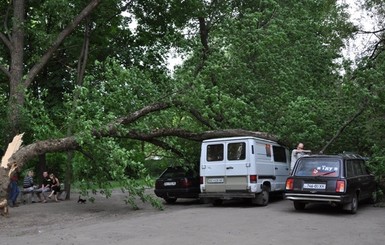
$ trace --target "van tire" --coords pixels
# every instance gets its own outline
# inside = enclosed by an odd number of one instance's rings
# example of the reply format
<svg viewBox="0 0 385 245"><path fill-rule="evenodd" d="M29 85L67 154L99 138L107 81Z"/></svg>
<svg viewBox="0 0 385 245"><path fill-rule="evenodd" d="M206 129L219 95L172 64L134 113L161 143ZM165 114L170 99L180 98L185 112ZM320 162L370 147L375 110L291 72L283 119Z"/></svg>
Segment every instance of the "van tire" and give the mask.
<svg viewBox="0 0 385 245"><path fill-rule="evenodd" d="M269 194L270 188L267 186L263 186L262 188L262 192L257 195L252 201L252 203L257 205L260 206L267 206L269 202Z"/></svg>
<svg viewBox="0 0 385 245"><path fill-rule="evenodd" d="M212 201L212 205L215 206L221 206L223 202L224 201L220 199L216 199Z"/></svg>

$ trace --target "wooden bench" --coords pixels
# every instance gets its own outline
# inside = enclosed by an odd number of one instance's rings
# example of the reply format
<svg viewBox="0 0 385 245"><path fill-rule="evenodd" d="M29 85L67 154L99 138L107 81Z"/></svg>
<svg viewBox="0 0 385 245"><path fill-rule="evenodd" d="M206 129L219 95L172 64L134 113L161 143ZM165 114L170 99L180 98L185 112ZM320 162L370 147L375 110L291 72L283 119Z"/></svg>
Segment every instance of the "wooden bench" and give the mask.
<svg viewBox="0 0 385 245"><path fill-rule="evenodd" d="M32 191L25 191L22 189L21 188L19 196L20 200L20 203L26 204L27 202L28 204L32 203L32 198L33 194L36 194L36 195L35 199L37 196L38 195Z"/></svg>
<svg viewBox="0 0 385 245"><path fill-rule="evenodd" d="M51 191L46 192L42 192L26 191L22 188L18 188L20 189L19 198L20 203L27 204L29 204L33 202L34 201L36 202L41 200L37 200L35 199L38 199L38 194L43 195L45 200L49 200L48 196L50 195ZM58 199L60 200L64 200L66 195L66 191L62 189L58 192ZM34 200L33 199L33 195L35 195Z"/></svg>

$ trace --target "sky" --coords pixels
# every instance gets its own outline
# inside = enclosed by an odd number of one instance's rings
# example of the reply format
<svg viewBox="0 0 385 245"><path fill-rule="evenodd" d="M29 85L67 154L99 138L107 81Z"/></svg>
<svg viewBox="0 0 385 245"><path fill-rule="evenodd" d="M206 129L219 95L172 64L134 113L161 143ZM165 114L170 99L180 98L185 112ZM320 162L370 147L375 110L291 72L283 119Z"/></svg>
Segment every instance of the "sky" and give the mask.
<svg viewBox="0 0 385 245"><path fill-rule="evenodd" d="M362 0L339 0L340 3L344 3L349 5L349 11L351 15L351 20L354 24L358 25L361 30L366 31L372 31L377 28L375 19L367 12L355 2L362 2ZM353 40L351 39L346 42L346 48L342 52L344 56L353 60L358 59L364 55L367 50L368 45L372 42L374 42L379 39L373 34L368 34L358 33Z"/></svg>

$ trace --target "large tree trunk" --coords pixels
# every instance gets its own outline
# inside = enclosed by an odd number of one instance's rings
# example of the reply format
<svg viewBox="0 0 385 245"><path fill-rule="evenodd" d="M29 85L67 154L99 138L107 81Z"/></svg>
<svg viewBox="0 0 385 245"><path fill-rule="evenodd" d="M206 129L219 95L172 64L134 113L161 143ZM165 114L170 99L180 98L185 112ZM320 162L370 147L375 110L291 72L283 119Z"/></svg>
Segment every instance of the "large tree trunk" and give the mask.
<svg viewBox="0 0 385 245"><path fill-rule="evenodd" d="M87 6L83 9L65 29L60 33L47 51L25 75L24 70L24 45L25 33L24 26L26 13L25 10L25 0L14 0L9 3L13 5L12 28L12 35L7 36L3 33L0 33L0 38L9 50L11 59L9 63L9 68L1 66L0 69L9 79L9 96L8 119L10 130L8 130L9 134L7 137L9 141L12 137L22 131L21 118L21 112L24 105L25 97L25 91L30 85L40 71L42 70L49 60L65 39L68 36L72 33L82 20L91 14L94 9L98 6L101 0L91 0Z"/></svg>
<svg viewBox="0 0 385 245"><path fill-rule="evenodd" d="M21 127L20 123L21 109L24 104L24 91L22 81L23 76L24 39L24 30L23 24L25 20L25 0L14 0L13 3L13 24L11 40L11 48L10 52L11 56L10 73L10 86L9 111L8 110L10 130L8 132L10 133L7 138L8 140L12 139L14 135L20 133L20 129Z"/></svg>

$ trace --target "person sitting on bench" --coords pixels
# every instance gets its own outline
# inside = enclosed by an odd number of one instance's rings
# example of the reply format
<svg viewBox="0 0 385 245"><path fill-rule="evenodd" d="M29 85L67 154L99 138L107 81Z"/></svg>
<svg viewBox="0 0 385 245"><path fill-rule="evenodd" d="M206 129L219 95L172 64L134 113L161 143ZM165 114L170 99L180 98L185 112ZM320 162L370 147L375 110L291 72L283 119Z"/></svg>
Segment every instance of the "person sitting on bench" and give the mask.
<svg viewBox="0 0 385 245"><path fill-rule="evenodd" d="M40 189L35 190L36 193L40 196L41 193L44 200L43 201L44 203L47 202L46 195L45 197L44 193L51 192L51 189L52 181L49 176L47 171L44 171L43 174L43 182Z"/></svg>
<svg viewBox="0 0 385 245"><path fill-rule="evenodd" d="M36 202L34 200L34 194L36 193L41 202L42 200L42 199L38 191L36 191L37 186L36 185L35 186L33 181L34 173L32 170L29 170L27 174L24 179L23 184L23 192L26 193L32 193L32 202Z"/></svg>

